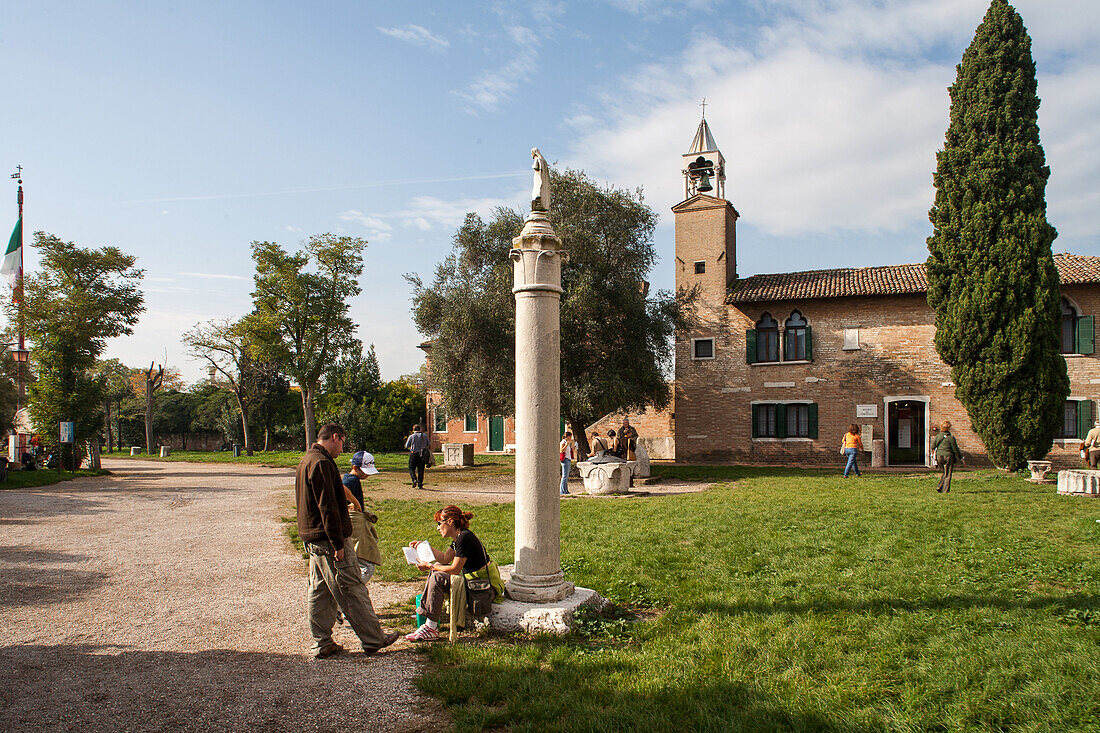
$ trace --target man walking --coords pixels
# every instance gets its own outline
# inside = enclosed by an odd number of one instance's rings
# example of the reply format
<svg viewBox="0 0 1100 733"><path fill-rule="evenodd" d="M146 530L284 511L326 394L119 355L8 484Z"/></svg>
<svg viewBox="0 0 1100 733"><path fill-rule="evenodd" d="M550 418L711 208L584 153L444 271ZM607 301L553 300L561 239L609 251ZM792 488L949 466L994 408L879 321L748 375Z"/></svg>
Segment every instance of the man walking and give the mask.
<svg viewBox="0 0 1100 733"><path fill-rule="evenodd" d="M309 554L310 579L308 598L308 614L313 640L312 652L316 658L325 658L345 650L332 639L331 633L338 609L342 612L361 641L365 653L370 655L390 645L400 636L396 633L385 633L381 627L362 577L355 551L351 541L352 527L340 472L334 460L343 450L345 431L338 424L327 424L319 430L317 442L309 448L297 468L295 485L299 534Z"/></svg>
<svg viewBox="0 0 1100 733"><path fill-rule="evenodd" d="M422 432L420 423L413 426L413 432L408 438L405 445L410 454L409 459L409 472L414 488L424 489L424 471L427 464L424 454L429 446L428 436Z"/></svg>

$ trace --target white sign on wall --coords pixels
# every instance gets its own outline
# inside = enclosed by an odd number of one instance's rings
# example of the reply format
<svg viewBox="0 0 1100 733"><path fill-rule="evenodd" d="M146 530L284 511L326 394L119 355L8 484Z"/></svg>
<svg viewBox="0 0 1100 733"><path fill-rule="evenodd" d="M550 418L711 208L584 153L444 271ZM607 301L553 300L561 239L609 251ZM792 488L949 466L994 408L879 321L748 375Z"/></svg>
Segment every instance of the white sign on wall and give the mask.
<svg viewBox="0 0 1100 733"><path fill-rule="evenodd" d="M861 404L856 406L856 418L877 418L877 404Z"/></svg>

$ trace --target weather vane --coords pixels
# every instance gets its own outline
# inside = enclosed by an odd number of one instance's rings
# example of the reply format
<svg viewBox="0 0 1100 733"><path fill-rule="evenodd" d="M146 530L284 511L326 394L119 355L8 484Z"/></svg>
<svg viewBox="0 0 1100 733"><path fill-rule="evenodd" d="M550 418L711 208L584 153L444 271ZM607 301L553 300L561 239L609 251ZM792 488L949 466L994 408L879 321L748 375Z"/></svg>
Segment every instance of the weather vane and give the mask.
<svg viewBox="0 0 1100 733"><path fill-rule="evenodd" d="M16 172L9 176L13 179L17 179L20 184L21 182L21 176L22 166L17 164L16 168Z"/></svg>

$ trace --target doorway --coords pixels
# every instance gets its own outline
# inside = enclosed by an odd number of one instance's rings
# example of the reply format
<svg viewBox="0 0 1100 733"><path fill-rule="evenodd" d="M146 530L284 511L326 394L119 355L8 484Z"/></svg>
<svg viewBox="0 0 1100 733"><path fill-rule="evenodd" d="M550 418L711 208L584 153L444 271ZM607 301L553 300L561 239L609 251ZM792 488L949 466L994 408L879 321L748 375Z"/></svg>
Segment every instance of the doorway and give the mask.
<svg viewBox="0 0 1100 733"><path fill-rule="evenodd" d="M489 451L495 451L500 452L504 450L504 416L492 416L489 420Z"/></svg>
<svg viewBox="0 0 1100 733"><path fill-rule="evenodd" d="M927 413L927 399L899 398L887 398L887 415L886 466L927 465L926 453L927 435L926 417Z"/></svg>

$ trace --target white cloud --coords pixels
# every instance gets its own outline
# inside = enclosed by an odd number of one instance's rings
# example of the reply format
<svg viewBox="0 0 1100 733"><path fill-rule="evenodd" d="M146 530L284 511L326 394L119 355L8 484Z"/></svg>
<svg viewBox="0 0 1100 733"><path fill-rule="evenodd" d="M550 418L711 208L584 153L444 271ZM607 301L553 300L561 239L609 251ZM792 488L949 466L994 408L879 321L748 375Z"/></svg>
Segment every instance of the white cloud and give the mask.
<svg viewBox="0 0 1100 733"><path fill-rule="evenodd" d="M608 0L609 4L621 10L637 15L655 18L681 14L686 11L709 11L714 9L718 0Z"/></svg>
<svg viewBox="0 0 1100 733"><path fill-rule="evenodd" d="M529 28L519 25L512 25L505 28L505 32L510 41L518 47L512 54L510 59L500 67L484 72L464 89L453 91L455 95L469 103L465 111L476 114L478 110L494 112L513 95L520 85L530 80L538 69L539 50L540 38Z"/></svg>
<svg viewBox="0 0 1100 733"><path fill-rule="evenodd" d="M299 233L303 231L303 228L295 227L291 225L284 225L283 229L289 232L294 233Z"/></svg>
<svg viewBox="0 0 1100 733"><path fill-rule="evenodd" d="M424 27L413 24L409 24L402 27L394 27L390 28L378 27L377 30L387 36L422 47L443 50L449 48L450 42L446 39L433 33Z"/></svg>
<svg viewBox="0 0 1100 733"><path fill-rule="evenodd" d="M238 275L215 273L181 272L180 275L207 279L233 280L242 281L251 281L252 277Z"/></svg>
<svg viewBox="0 0 1100 733"><path fill-rule="evenodd" d="M522 199L522 194L512 199L492 198L471 198L446 200L431 196L419 196L412 199L409 207L393 213L405 226L425 231L440 227L453 230L460 226L469 212L475 213L484 218L489 218L495 208L513 206Z"/></svg>
<svg viewBox="0 0 1100 733"><path fill-rule="evenodd" d="M948 122L948 86L954 81L956 64L988 5L987 0L926 0L868 3L851 0L759 0L778 21L758 34L761 41L751 50L717 38L694 36L680 56L626 72L598 102L600 115L577 109L567 122L580 134L566 162L628 187L644 185L650 203L663 212L683 197L680 156L687 148L699 119L699 99L708 98L707 119L727 162L727 194L747 222L768 234L785 236L844 231L895 232L924 225L934 193L931 177ZM1095 47L1074 51L1083 35L1075 32L1035 41L1052 58L1047 73L1039 57L1039 86L1043 140L1053 172L1048 193L1052 218L1063 234L1100 230L1100 101L1093 91L1100 87L1100 64ZM1021 0L1021 13L1030 28L1044 28L1050 15L1086 5L1065 0L1053 10L1028 0ZM1082 21L1100 30L1090 5Z"/></svg>
<svg viewBox="0 0 1100 733"><path fill-rule="evenodd" d="M339 220L358 223L366 229L368 240L380 242L390 239L393 227L382 219L380 215L370 215L354 210L348 210L337 215Z"/></svg>

